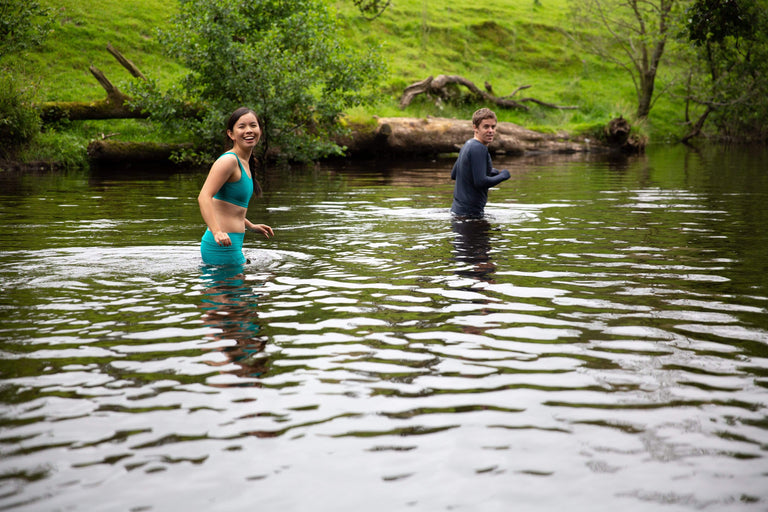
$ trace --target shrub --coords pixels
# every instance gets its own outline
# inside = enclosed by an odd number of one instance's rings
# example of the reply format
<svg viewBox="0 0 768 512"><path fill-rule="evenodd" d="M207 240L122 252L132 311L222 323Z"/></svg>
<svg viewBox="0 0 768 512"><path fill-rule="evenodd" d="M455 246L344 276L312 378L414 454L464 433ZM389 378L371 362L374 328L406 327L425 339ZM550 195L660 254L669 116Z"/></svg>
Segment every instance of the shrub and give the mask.
<svg viewBox="0 0 768 512"><path fill-rule="evenodd" d="M39 116L31 101L32 91L28 88L21 87L17 80L8 73L3 73L0 77L0 157L8 158L15 154L21 146L31 143L40 131L41 124Z"/></svg>

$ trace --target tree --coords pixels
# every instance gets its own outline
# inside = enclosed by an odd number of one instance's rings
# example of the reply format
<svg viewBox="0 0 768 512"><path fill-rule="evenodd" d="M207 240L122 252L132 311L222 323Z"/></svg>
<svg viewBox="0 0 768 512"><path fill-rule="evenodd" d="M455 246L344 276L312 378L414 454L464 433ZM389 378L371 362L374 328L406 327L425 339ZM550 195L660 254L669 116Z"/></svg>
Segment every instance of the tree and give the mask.
<svg viewBox="0 0 768 512"><path fill-rule="evenodd" d="M575 12L576 16L588 24L597 24L607 35L587 44L587 49L604 59L617 65L626 70L632 78L637 95L638 106L636 115L640 120L648 116L655 101L656 79L668 41L673 34L684 6L689 3L689 0L574 0Z"/></svg>
<svg viewBox="0 0 768 512"><path fill-rule="evenodd" d="M383 69L375 50L349 46L338 34L335 17L324 0L180 0L179 10L167 30L160 31L160 40L168 54L180 60L191 71L178 85L162 94L153 80L137 84L141 104L155 118L170 124L184 122L210 150L219 139L227 115L239 106L248 106L258 112L263 134L260 158L271 148L288 158L306 161L342 151L332 140L341 128L339 121L344 110L371 100L374 86ZM196 119L178 119L189 103L199 104L201 115Z"/></svg>
<svg viewBox="0 0 768 512"><path fill-rule="evenodd" d="M768 6L766 0L697 0L687 11L688 22L683 36L691 45L696 58L689 73L687 101L703 108L695 122L690 120L687 109L686 117L691 129L683 140L688 140L701 134L706 121L712 117L720 135L742 138L765 139L768 135L764 121L768 114Z"/></svg>

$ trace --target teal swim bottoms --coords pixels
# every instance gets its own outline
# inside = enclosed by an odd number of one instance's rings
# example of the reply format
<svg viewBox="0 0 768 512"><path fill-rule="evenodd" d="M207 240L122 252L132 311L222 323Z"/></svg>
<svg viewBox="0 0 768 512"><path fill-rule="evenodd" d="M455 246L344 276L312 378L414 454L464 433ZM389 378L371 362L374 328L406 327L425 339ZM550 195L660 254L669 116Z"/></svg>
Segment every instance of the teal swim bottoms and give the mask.
<svg viewBox="0 0 768 512"><path fill-rule="evenodd" d="M211 231L207 229L201 240L201 253L204 264L212 265L242 265L246 263L246 259L242 252L244 237L244 233L228 233L232 244L231 246L218 246Z"/></svg>

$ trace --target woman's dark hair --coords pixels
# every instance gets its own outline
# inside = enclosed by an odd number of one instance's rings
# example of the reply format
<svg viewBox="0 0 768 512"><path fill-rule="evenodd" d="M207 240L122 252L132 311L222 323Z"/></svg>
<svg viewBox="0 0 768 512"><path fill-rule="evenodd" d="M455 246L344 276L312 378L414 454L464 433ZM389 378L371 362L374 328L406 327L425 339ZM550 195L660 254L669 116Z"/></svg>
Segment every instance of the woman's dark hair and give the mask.
<svg viewBox="0 0 768 512"><path fill-rule="evenodd" d="M244 107L240 107L233 112L230 117L227 123L227 130L232 131L236 123L241 117L249 113L254 115L258 121L259 117L258 114L250 108Z"/></svg>
<svg viewBox="0 0 768 512"><path fill-rule="evenodd" d="M235 125L240 118L249 113L254 115L259 123L259 127L261 128L258 114L253 110L247 107L240 107L231 114L227 123L227 131L232 131ZM249 165L253 178L254 192L257 197L261 197L262 193L261 185L255 177L255 171L257 164L256 156L252 152L249 159ZM226 148L230 149L234 147L234 141L231 140L225 131Z"/></svg>

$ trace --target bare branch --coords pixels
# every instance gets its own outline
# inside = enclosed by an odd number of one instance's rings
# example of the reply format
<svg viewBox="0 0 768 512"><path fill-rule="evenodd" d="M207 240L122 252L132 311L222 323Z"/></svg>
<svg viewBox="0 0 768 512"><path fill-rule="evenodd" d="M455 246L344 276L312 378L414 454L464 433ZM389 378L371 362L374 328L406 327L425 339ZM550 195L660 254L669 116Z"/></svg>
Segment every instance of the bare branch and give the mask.
<svg viewBox="0 0 768 512"><path fill-rule="evenodd" d="M420 94L433 94L444 99L450 98L452 94L447 87L458 84L465 87L476 97L504 108L523 110L530 110L527 106L523 105L523 102L531 102L545 107L566 110L578 109L578 106L561 106L532 98L526 98L516 101L510 98L520 91L528 88L532 85L524 85L517 88L512 94L500 97L495 96L492 92L493 88L489 83L485 81L485 90L481 90L471 81L461 76L455 75L439 75L434 78L432 76L410 85L405 88L400 100L400 108L403 109L411 103L414 97Z"/></svg>
<svg viewBox="0 0 768 512"><path fill-rule="evenodd" d="M108 43L106 48L109 53L113 55L120 64L132 74L135 78L139 78L146 81L146 78L133 62L123 56L121 52L120 52L109 43Z"/></svg>

